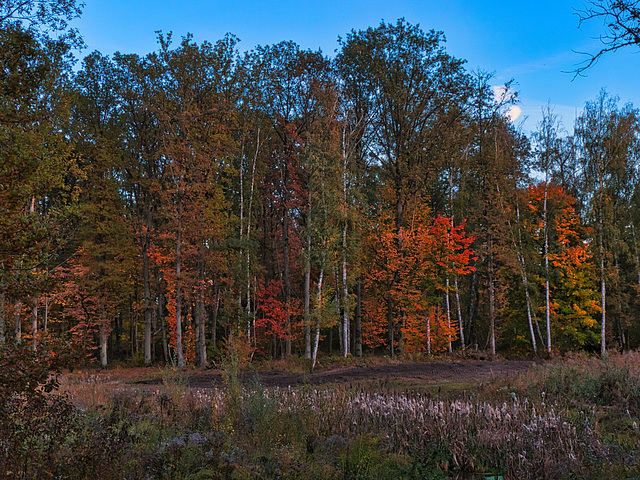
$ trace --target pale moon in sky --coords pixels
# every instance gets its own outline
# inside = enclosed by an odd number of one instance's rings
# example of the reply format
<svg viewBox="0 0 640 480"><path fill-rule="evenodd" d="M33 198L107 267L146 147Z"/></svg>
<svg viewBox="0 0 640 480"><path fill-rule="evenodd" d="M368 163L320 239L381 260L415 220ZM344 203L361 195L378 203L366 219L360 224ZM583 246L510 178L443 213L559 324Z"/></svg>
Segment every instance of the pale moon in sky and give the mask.
<svg viewBox="0 0 640 480"><path fill-rule="evenodd" d="M513 122L521 115L522 111L522 110L519 106L515 105L512 105L508 110L506 114L507 118L512 122Z"/></svg>

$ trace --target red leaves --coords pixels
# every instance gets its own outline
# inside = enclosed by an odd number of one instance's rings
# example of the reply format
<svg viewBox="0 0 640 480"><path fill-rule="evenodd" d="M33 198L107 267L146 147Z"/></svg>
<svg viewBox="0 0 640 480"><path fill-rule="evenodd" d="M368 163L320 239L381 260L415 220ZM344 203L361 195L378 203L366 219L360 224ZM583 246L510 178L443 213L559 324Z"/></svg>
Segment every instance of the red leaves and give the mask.
<svg viewBox="0 0 640 480"><path fill-rule="evenodd" d="M258 287L258 309L261 314L256 321L256 336L258 341L268 340L272 335L277 339L285 340L289 338L287 330L287 320L293 317L300 315L301 311L300 302L293 300L287 303L284 297L283 282L280 280L270 280L266 286L261 282ZM295 333L292 333L290 337L296 337ZM295 332L295 328L291 330Z"/></svg>

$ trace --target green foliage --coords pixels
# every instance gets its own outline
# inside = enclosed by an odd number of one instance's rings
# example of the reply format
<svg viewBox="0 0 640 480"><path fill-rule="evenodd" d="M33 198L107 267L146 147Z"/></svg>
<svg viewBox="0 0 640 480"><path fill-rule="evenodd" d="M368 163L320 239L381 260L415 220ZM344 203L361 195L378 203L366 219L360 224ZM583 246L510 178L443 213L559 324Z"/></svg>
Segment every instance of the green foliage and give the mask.
<svg viewBox="0 0 640 480"><path fill-rule="evenodd" d="M392 479L397 478L398 472L409 462L406 457L395 456L387 454L381 444L380 440L374 437L356 437L346 448L345 452L339 456L339 464L344 473L345 478L357 480L372 479Z"/></svg>
<svg viewBox="0 0 640 480"><path fill-rule="evenodd" d="M59 31L67 29L68 21L72 20L80 15L83 3L72 0L4 0L0 5L0 24L22 22L33 28L41 28L46 31Z"/></svg>

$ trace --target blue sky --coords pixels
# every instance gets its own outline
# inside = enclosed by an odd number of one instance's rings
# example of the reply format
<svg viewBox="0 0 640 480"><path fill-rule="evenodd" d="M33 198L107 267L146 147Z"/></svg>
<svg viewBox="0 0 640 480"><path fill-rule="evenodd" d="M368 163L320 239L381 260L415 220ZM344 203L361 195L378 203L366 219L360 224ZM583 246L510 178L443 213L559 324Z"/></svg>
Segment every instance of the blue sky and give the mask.
<svg viewBox="0 0 640 480"><path fill-rule="evenodd" d="M337 39L350 31L379 25L381 21L394 22L401 17L425 30L433 29L445 32L448 53L467 60L468 69L494 72L495 85L513 79L519 92L521 115L516 121L526 131L535 130L543 106L549 102L568 130L586 101L594 99L601 88L620 97L622 103L630 101L640 108L640 50L624 50L605 57L581 77L575 78L571 72L583 58L577 51L596 52L600 44L595 37L602 33L602 23L593 21L579 29L576 10L584 7L584 0L547 0L512 2L488 0L386 0L317 1L176 0L85 0L86 4L82 18L75 22L87 44L87 53L96 49L106 55L116 52L145 54L157 48L155 31L173 32L175 39L191 32L197 41L216 41L229 31L240 38L240 50L249 50L258 45L272 44L284 40L294 40L304 48L319 49L331 57L338 47Z"/></svg>

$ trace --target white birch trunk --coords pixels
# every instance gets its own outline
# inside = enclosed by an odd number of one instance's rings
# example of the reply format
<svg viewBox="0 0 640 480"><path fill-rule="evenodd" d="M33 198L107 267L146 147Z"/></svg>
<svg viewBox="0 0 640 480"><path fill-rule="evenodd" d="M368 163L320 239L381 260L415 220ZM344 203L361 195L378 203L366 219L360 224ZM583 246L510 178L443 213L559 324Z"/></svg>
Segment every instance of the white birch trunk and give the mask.
<svg viewBox="0 0 640 480"><path fill-rule="evenodd" d="M320 312L319 310L316 320L316 325L314 342L312 355L312 359L311 370L313 370L316 364L320 333ZM325 270L321 269L319 275L318 283L317 288L317 307L315 308L321 309L323 304L322 293L322 288L324 271Z"/></svg>
<svg viewBox="0 0 640 480"><path fill-rule="evenodd" d="M342 249L342 270L343 302L343 340L344 344L343 353L346 358L350 352L350 340L348 304L347 267L347 192L348 188L347 181L347 168L346 133L346 122L343 128L342 149L343 165L342 163L343 211Z"/></svg>
<svg viewBox="0 0 640 480"><path fill-rule="evenodd" d="M548 237L548 214L547 210L548 198L548 169L545 169L545 186L544 191L543 214L544 247L545 277L545 311L546 319L547 341L547 350L550 355L552 347L551 336L550 293L549 272Z"/></svg>
<svg viewBox="0 0 640 480"><path fill-rule="evenodd" d="M601 287L601 307L602 311L601 324L601 356L606 356L606 291L605 268L604 254L603 237L604 237L603 232L602 205L601 203L599 213L598 224L600 265Z"/></svg>

